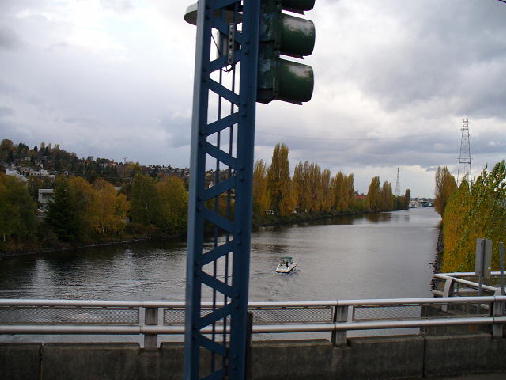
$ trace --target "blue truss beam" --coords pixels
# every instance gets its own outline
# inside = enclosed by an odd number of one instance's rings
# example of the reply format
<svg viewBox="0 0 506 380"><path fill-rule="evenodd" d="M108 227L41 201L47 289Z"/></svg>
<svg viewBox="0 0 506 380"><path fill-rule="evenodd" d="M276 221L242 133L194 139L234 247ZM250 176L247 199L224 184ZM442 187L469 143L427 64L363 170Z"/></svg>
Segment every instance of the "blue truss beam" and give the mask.
<svg viewBox="0 0 506 380"><path fill-rule="evenodd" d="M251 234L252 202L252 182L254 143L260 0L200 0L198 9L195 77L192 121L188 237L185 332L185 378L189 380L207 379L244 379L246 371L247 313ZM231 29L236 48L233 55L218 54L218 58L211 58L213 31L228 38ZM236 64L240 65L238 90L228 87L221 82L223 71L235 71ZM219 95L218 120L208 123L208 113L210 93ZM205 377L200 374L202 348L207 349L212 355L211 371ZM214 304L212 310L202 310L203 284L212 290ZM212 160L216 163L215 183L209 188L206 182L206 162ZM213 247L204 249L205 233L210 230L215 231ZM229 115L222 116L222 100L229 101L232 105ZM221 146L221 134L227 132L229 137L226 152ZM224 199L228 200L226 212L220 211L219 204ZM212 326L213 334L202 334L202 329ZM214 339L219 328L223 330L221 339ZM225 12L234 12L233 17L224 18ZM221 364L215 365L215 355L219 355ZM238 22L229 23L231 19L240 21L241 27L237 30ZM219 79L210 75L219 71ZM220 178L223 172L227 174L227 178ZM228 168L220 173L220 167ZM216 302L219 297L224 301Z"/></svg>

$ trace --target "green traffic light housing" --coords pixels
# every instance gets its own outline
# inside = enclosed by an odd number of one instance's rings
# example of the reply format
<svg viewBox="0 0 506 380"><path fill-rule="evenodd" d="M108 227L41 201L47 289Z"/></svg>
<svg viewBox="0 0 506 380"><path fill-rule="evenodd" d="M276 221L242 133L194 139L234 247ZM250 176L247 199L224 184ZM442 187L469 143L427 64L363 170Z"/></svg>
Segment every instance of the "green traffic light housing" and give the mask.
<svg viewBox="0 0 506 380"><path fill-rule="evenodd" d="M297 104L311 100L314 84L314 77L312 67L310 66L280 58L280 54L296 58L300 58L312 54L315 43L316 31L312 21L282 13L282 9L302 14L306 11L313 8L315 0L262 0L262 12L260 29L260 47L258 77L257 101L266 104L273 100L280 100Z"/></svg>

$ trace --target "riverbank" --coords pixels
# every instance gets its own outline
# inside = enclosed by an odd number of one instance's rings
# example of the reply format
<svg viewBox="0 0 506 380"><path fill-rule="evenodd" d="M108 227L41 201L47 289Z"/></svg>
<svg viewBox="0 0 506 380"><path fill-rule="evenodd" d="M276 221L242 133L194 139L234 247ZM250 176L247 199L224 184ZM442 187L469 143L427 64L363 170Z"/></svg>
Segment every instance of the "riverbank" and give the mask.
<svg viewBox="0 0 506 380"><path fill-rule="evenodd" d="M351 216L378 215L385 212L398 211L400 210L394 210L375 212L364 210L355 210L357 211L335 212L313 213L296 213L285 216L273 215L266 215L261 218L255 217L253 219L253 228L257 229L261 227L280 226L285 226L303 223L307 223L328 220L335 218Z"/></svg>
<svg viewBox="0 0 506 380"><path fill-rule="evenodd" d="M186 237L186 232L169 235L160 233L149 235L145 235L125 236L121 238L92 242L74 243L56 242L50 247L44 247L32 242L24 245L18 245L15 249L7 250L0 250L0 259L3 258L32 255L42 255L56 253L75 251L84 249L106 247L118 245L124 245L149 241L160 241L167 240L183 242Z"/></svg>
<svg viewBox="0 0 506 380"><path fill-rule="evenodd" d="M51 241L51 246L43 246L37 242L30 242L16 245L10 249L0 250L0 258L7 257L30 255L39 255L70 251L98 247L103 247L149 241L163 240L184 241L186 237L186 231L168 235L156 231L148 234L140 234L126 235L120 238L90 242L74 243L55 241ZM261 218L253 217L253 230L256 231L262 227L279 226L287 226L304 223L311 223L343 217L353 217L365 215L378 215L383 212L373 212L365 210L355 210L357 211L313 213L296 213L285 216L273 215L266 215Z"/></svg>

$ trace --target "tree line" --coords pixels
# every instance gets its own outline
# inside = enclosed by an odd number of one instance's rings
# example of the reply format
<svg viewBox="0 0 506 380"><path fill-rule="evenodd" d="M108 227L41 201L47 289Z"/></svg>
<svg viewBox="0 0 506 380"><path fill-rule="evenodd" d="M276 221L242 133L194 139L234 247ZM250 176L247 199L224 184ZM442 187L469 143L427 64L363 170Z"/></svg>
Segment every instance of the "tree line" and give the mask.
<svg viewBox="0 0 506 380"><path fill-rule="evenodd" d="M481 238L491 239L494 243L492 261L492 265L496 270L499 266L498 241L506 242L506 165L504 160L494 166L492 170L484 169L478 177L472 182L466 176L458 186L454 177L446 167L438 169L436 173L436 209L442 217L442 225L444 248L441 268L443 272L466 271L474 271L476 239Z"/></svg>
<svg viewBox="0 0 506 380"><path fill-rule="evenodd" d="M15 177L0 174L0 250L22 249L32 244L34 249L64 245L100 242L134 237L159 235L170 236L183 234L186 228L188 191L184 180L174 176L160 175L152 176L144 174L140 166L136 165L129 181L120 187L103 178L91 179L83 176L69 175L57 175L54 183L46 183L48 179L32 177L25 184ZM296 214L309 216L334 215L345 213L374 212L408 208L410 196L408 188L403 196L393 196L390 183L386 181L381 185L379 177L373 177L367 195L359 195L354 188L354 175L340 172L334 175L327 169L322 169L316 163L298 162L291 176L288 157L289 151L286 145L278 143L274 149L270 166L261 159L255 163L253 178L253 200L254 220L256 224L268 223L274 217L281 221L290 221L290 216ZM37 210L37 197L39 188L54 188L53 198L42 218ZM217 199L216 206L229 216L233 211L233 194L230 194L231 203L222 198ZM12 146L4 141L4 151L12 152ZM26 153L21 146L21 155Z"/></svg>
<svg viewBox="0 0 506 380"><path fill-rule="evenodd" d="M322 170L318 164L306 161L297 163L291 177L288 157L289 149L285 144L279 143L274 148L270 165L261 160L256 161L253 174L253 212L256 220L269 219L268 215L273 214L280 217L286 217L292 214L335 214L351 212L377 212L409 208L410 192L408 188L403 196L396 196L392 194L392 186L387 180L381 186L380 177L373 177L366 196L359 195L354 188L354 175L340 172L334 175L327 169Z"/></svg>
<svg viewBox="0 0 506 380"><path fill-rule="evenodd" d="M7 250L30 247L52 247L67 243L86 243L106 241L153 234L173 236L184 233L186 226L187 203L188 195L183 179L171 176L156 178L137 173L129 184L118 189L106 180L98 178L92 184L83 177L71 176L58 176L54 185L54 199L49 203L45 218L37 217L37 205L30 193L29 186L14 177L0 174L0 248Z"/></svg>
<svg viewBox="0 0 506 380"><path fill-rule="evenodd" d="M2 139L0 143L0 168L10 166L10 165L35 169L42 167L46 170L52 173L70 175L82 177L91 183L100 178L104 179L116 186L120 186L129 183L134 175L141 173L155 177L159 175L169 175L173 171L184 170L157 165L146 166L131 162L117 162L111 159L96 157L78 157L76 153L68 152L61 148L59 144L54 144L42 142L38 145L31 147L21 142L16 145L11 139Z"/></svg>

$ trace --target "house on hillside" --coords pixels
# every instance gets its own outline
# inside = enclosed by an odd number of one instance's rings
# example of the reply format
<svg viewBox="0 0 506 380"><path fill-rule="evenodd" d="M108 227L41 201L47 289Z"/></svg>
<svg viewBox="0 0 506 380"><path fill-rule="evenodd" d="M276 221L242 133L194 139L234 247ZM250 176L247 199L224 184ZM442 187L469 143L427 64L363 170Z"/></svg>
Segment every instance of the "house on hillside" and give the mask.
<svg viewBox="0 0 506 380"><path fill-rule="evenodd" d="M13 176L17 178L23 182L27 182L28 181L26 177L21 174L15 169L8 169L7 167L5 174L9 176Z"/></svg>
<svg viewBox="0 0 506 380"><path fill-rule="evenodd" d="M39 189L38 192L38 202L41 206L42 209L47 209L48 204L54 199L54 189Z"/></svg>

